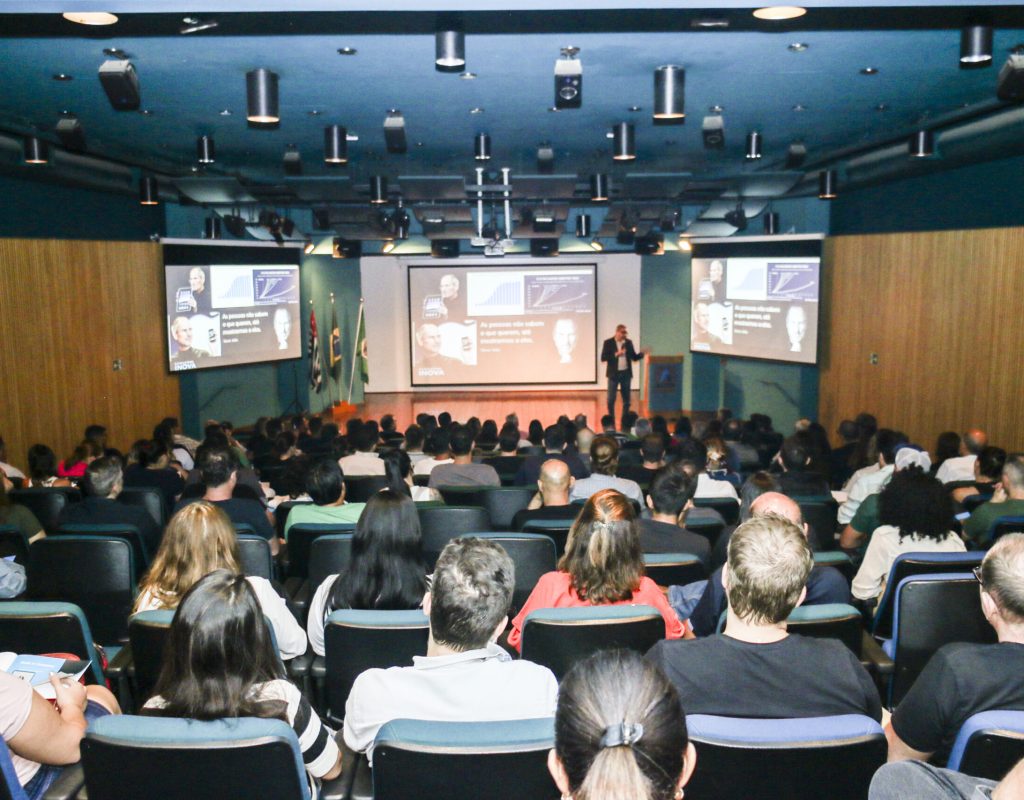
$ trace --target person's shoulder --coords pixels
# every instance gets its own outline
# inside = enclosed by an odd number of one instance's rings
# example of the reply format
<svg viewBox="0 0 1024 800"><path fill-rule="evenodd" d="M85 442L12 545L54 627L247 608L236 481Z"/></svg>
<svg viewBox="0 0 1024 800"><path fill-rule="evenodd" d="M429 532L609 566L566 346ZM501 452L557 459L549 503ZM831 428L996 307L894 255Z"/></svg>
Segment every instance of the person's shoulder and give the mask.
<svg viewBox="0 0 1024 800"><path fill-rule="evenodd" d="M252 691L253 695L262 700L280 700L288 703L289 707L297 705L301 697L301 691L287 679L280 678L254 685Z"/></svg>

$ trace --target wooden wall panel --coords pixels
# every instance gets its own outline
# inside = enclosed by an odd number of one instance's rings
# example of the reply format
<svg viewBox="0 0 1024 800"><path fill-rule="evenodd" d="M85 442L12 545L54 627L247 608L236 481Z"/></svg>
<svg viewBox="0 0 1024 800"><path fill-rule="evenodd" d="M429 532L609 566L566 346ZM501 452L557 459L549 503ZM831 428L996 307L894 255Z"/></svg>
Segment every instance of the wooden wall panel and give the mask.
<svg viewBox="0 0 1024 800"><path fill-rule="evenodd" d="M165 415L180 416L179 381L166 371L166 346L164 340L162 259L160 245L147 242L0 239L0 373L4 382L0 397L0 432L6 441L9 461L24 469L26 448L37 441L49 444L62 459L80 439L85 426L95 421L108 426L110 445L126 450L135 439L150 435L154 424ZM112 369L114 359L121 359L125 368L119 372Z"/></svg>
<svg viewBox="0 0 1024 800"><path fill-rule="evenodd" d="M839 237L827 240L826 321L825 357L821 367L820 418L831 434L841 420L865 411L875 414L881 425L905 430L913 440L932 449L939 432L979 426L988 431L991 443L1012 450L1024 450L1024 383L1021 360L1024 355L1024 227ZM878 353L879 364L869 364L870 353Z"/></svg>

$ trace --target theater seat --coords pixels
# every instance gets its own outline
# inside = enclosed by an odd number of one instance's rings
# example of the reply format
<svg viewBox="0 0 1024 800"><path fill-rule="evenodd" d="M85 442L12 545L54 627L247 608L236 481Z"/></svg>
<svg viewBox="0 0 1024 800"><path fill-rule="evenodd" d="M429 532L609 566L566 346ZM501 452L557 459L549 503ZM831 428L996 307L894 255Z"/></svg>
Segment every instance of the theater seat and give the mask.
<svg viewBox="0 0 1024 800"><path fill-rule="evenodd" d="M554 542L550 537L538 534L518 533L477 533L464 536L475 536L496 542L504 548L515 564L515 585L510 616L514 616L526 601L541 576L556 569L556 556Z"/></svg>
<svg viewBox="0 0 1024 800"><path fill-rule="evenodd" d="M1024 532L1024 516L1006 516L995 519L989 529L988 536L988 544L990 544L1002 536L1011 533L1020 533Z"/></svg>
<svg viewBox="0 0 1024 800"><path fill-rule="evenodd" d="M450 540L466 533L486 532L491 530L491 522L487 513L483 508L471 506L449 506L421 507L417 506L421 527L424 558L428 572L432 572L435 563L441 551Z"/></svg>
<svg viewBox="0 0 1024 800"><path fill-rule="evenodd" d="M380 475L371 475L369 476L348 476L344 477L345 489L345 501L354 503L358 502L365 503L375 494L388 486L388 480L386 476Z"/></svg>
<svg viewBox="0 0 1024 800"><path fill-rule="evenodd" d="M169 718L110 715L92 722L81 747L86 789L90 800L136 800L140 798L187 798L191 800L223 800L227 798L267 797L277 800L310 800L311 792L295 733L287 723L277 719L242 718L229 720L203 721Z"/></svg>
<svg viewBox="0 0 1024 800"><path fill-rule="evenodd" d="M687 553L644 553L645 574L660 586L683 586L697 581L706 580L708 576L706 568L697 556Z"/></svg>
<svg viewBox="0 0 1024 800"><path fill-rule="evenodd" d="M4 650L22 654L70 653L91 663L84 676L86 684L102 684L104 680L101 659L95 647L91 630L84 614L78 606L64 602L31 602L11 601L0 603L0 641Z"/></svg>
<svg viewBox="0 0 1024 800"><path fill-rule="evenodd" d="M132 679L133 696L136 710L141 708L152 695L162 666L164 645L171 622L175 614L174 610L163 609L139 612L129 619L128 629L133 666L130 672Z"/></svg>
<svg viewBox="0 0 1024 800"><path fill-rule="evenodd" d="M319 537L330 534L350 534L354 532L355 523L320 524L308 523L296 523L289 529L287 539L288 569L288 580L295 578L305 580L308 576L310 549L313 541Z"/></svg>
<svg viewBox="0 0 1024 800"><path fill-rule="evenodd" d="M157 489L150 487L125 487L117 497L118 502L126 505L137 506L146 509L157 525L162 530L167 522L167 513L163 494Z"/></svg>
<svg viewBox="0 0 1024 800"><path fill-rule="evenodd" d="M143 571L150 565L150 555L137 527L130 524L108 524L74 523L61 525L54 537L74 536L79 538L92 536L103 538L117 537L124 540L130 544L133 554L134 562L138 570Z"/></svg>
<svg viewBox="0 0 1024 800"><path fill-rule="evenodd" d="M275 577L274 563L269 541L263 537L252 533L239 534L237 538L242 571L245 575L259 577L272 581Z"/></svg>
<svg viewBox="0 0 1024 800"><path fill-rule="evenodd" d="M696 770L684 790L688 800L707 800L723 798L806 800L865 800L873 773L887 760L887 743L881 726L868 716L854 715L793 719L750 719L697 714L687 716L688 734L697 751Z"/></svg>
<svg viewBox="0 0 1024 800"><path fill-rule="evenodd" d="M1024 755L1024 710L992 710L974 714L964 722L953 745L947 767L969 775L999 781Z"/></svg>
<svg viewBox="0 0 1024 800"><path fill-rule="evenodd" d="M69 502L76 502L81 500L81 493L75 487L34 487L32 488L12 490L9 495L11 502L25 506L34 514L48 534L56 533L59 526L60 513Z"/></svg>
<svg viewBox="0 0 1024 800"><path fill-rule="evenodd" d="M554 745L554 720L547 718L494 722L434 722L418 720L394 720L381 727L375 740L373 755L374 800L478 800L483 797L489 800L557 800L560 795L547 769L547 753Z"/></svg>
<svg viewBox="0 0 1024 800"><path fill-rule="evenodd" d="M347 566L351 558L351 553L353 534L330 534L316 538L312 543L309 555L308 578L300 583L297 579L290 582L289 588L294 592L289 599L289 603L296 612L301 624L305 627L309 604L317 589L328 576L341 573Z"/></svg>
<svg viewBox="0 0 1024 800"><path fill-rule="evenodd" d="M528 614L524 622L522 637L522 658L548 667L560 681L575 663L600 650L620 648L632 649L643 654L665 636L665 622L657 609L646 605L618 605L539 609Z"/></svg>
<svg viewBox="0 0 1024 800"><path fill-rule="evenodd" d="M575 515L562 519L533 519L523 525L523 532L542 534L550 537L555 544L557 557L561 557L564 552L567 541L568 534L574 522Z"/></svg>
<svg viewBox="0 0 1024 800"><path fill-rule="evenodd" d="M0 525L0 557L5 558L11 557L17 563L23 566L27 566L29 549L28 539L20 529L12 525Z"/></svg>
<svg viewBox="0 0 1024 800"><path fill-rule="evenodd" d="M705 498L694 498L693 502L696 507L711 508L718 512L723 518L726 525L733 525L738 522L739 512L739 503L734 499L730 497L709 497Z"/></svg>

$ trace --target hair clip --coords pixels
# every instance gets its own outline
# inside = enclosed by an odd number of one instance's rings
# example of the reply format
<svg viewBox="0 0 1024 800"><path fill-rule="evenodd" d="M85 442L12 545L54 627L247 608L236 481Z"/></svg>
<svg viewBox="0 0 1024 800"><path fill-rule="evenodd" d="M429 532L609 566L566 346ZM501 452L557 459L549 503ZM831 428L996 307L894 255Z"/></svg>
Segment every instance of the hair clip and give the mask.
<svg viewBox="0 0 1024 800"><path fill-rule="evenodd" d="M605 729L600 741L601 748L624 746L631 746L640 741L644 732L643 724L637 723L628 723L624 721L610 726Z"/></svg>

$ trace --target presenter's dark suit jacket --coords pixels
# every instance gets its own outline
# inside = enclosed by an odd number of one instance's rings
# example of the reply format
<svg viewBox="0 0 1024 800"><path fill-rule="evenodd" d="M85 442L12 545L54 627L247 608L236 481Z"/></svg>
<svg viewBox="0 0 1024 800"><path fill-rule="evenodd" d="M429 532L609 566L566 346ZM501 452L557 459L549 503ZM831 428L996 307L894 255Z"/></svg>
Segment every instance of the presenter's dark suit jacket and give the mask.
<svg viewBox="0 0 1024 800"><path fill-rule="evenodd" d="M602 351L601 361L606 362L606 377L610 378L615 376L618 371L617 364L618 360L615 354L619 348L614 337L604 340ZM625 371L631 378L633 374L632 363L642 358L636 351L631 340L627 338L624 341L626 350L627 364Z"/></svg>

